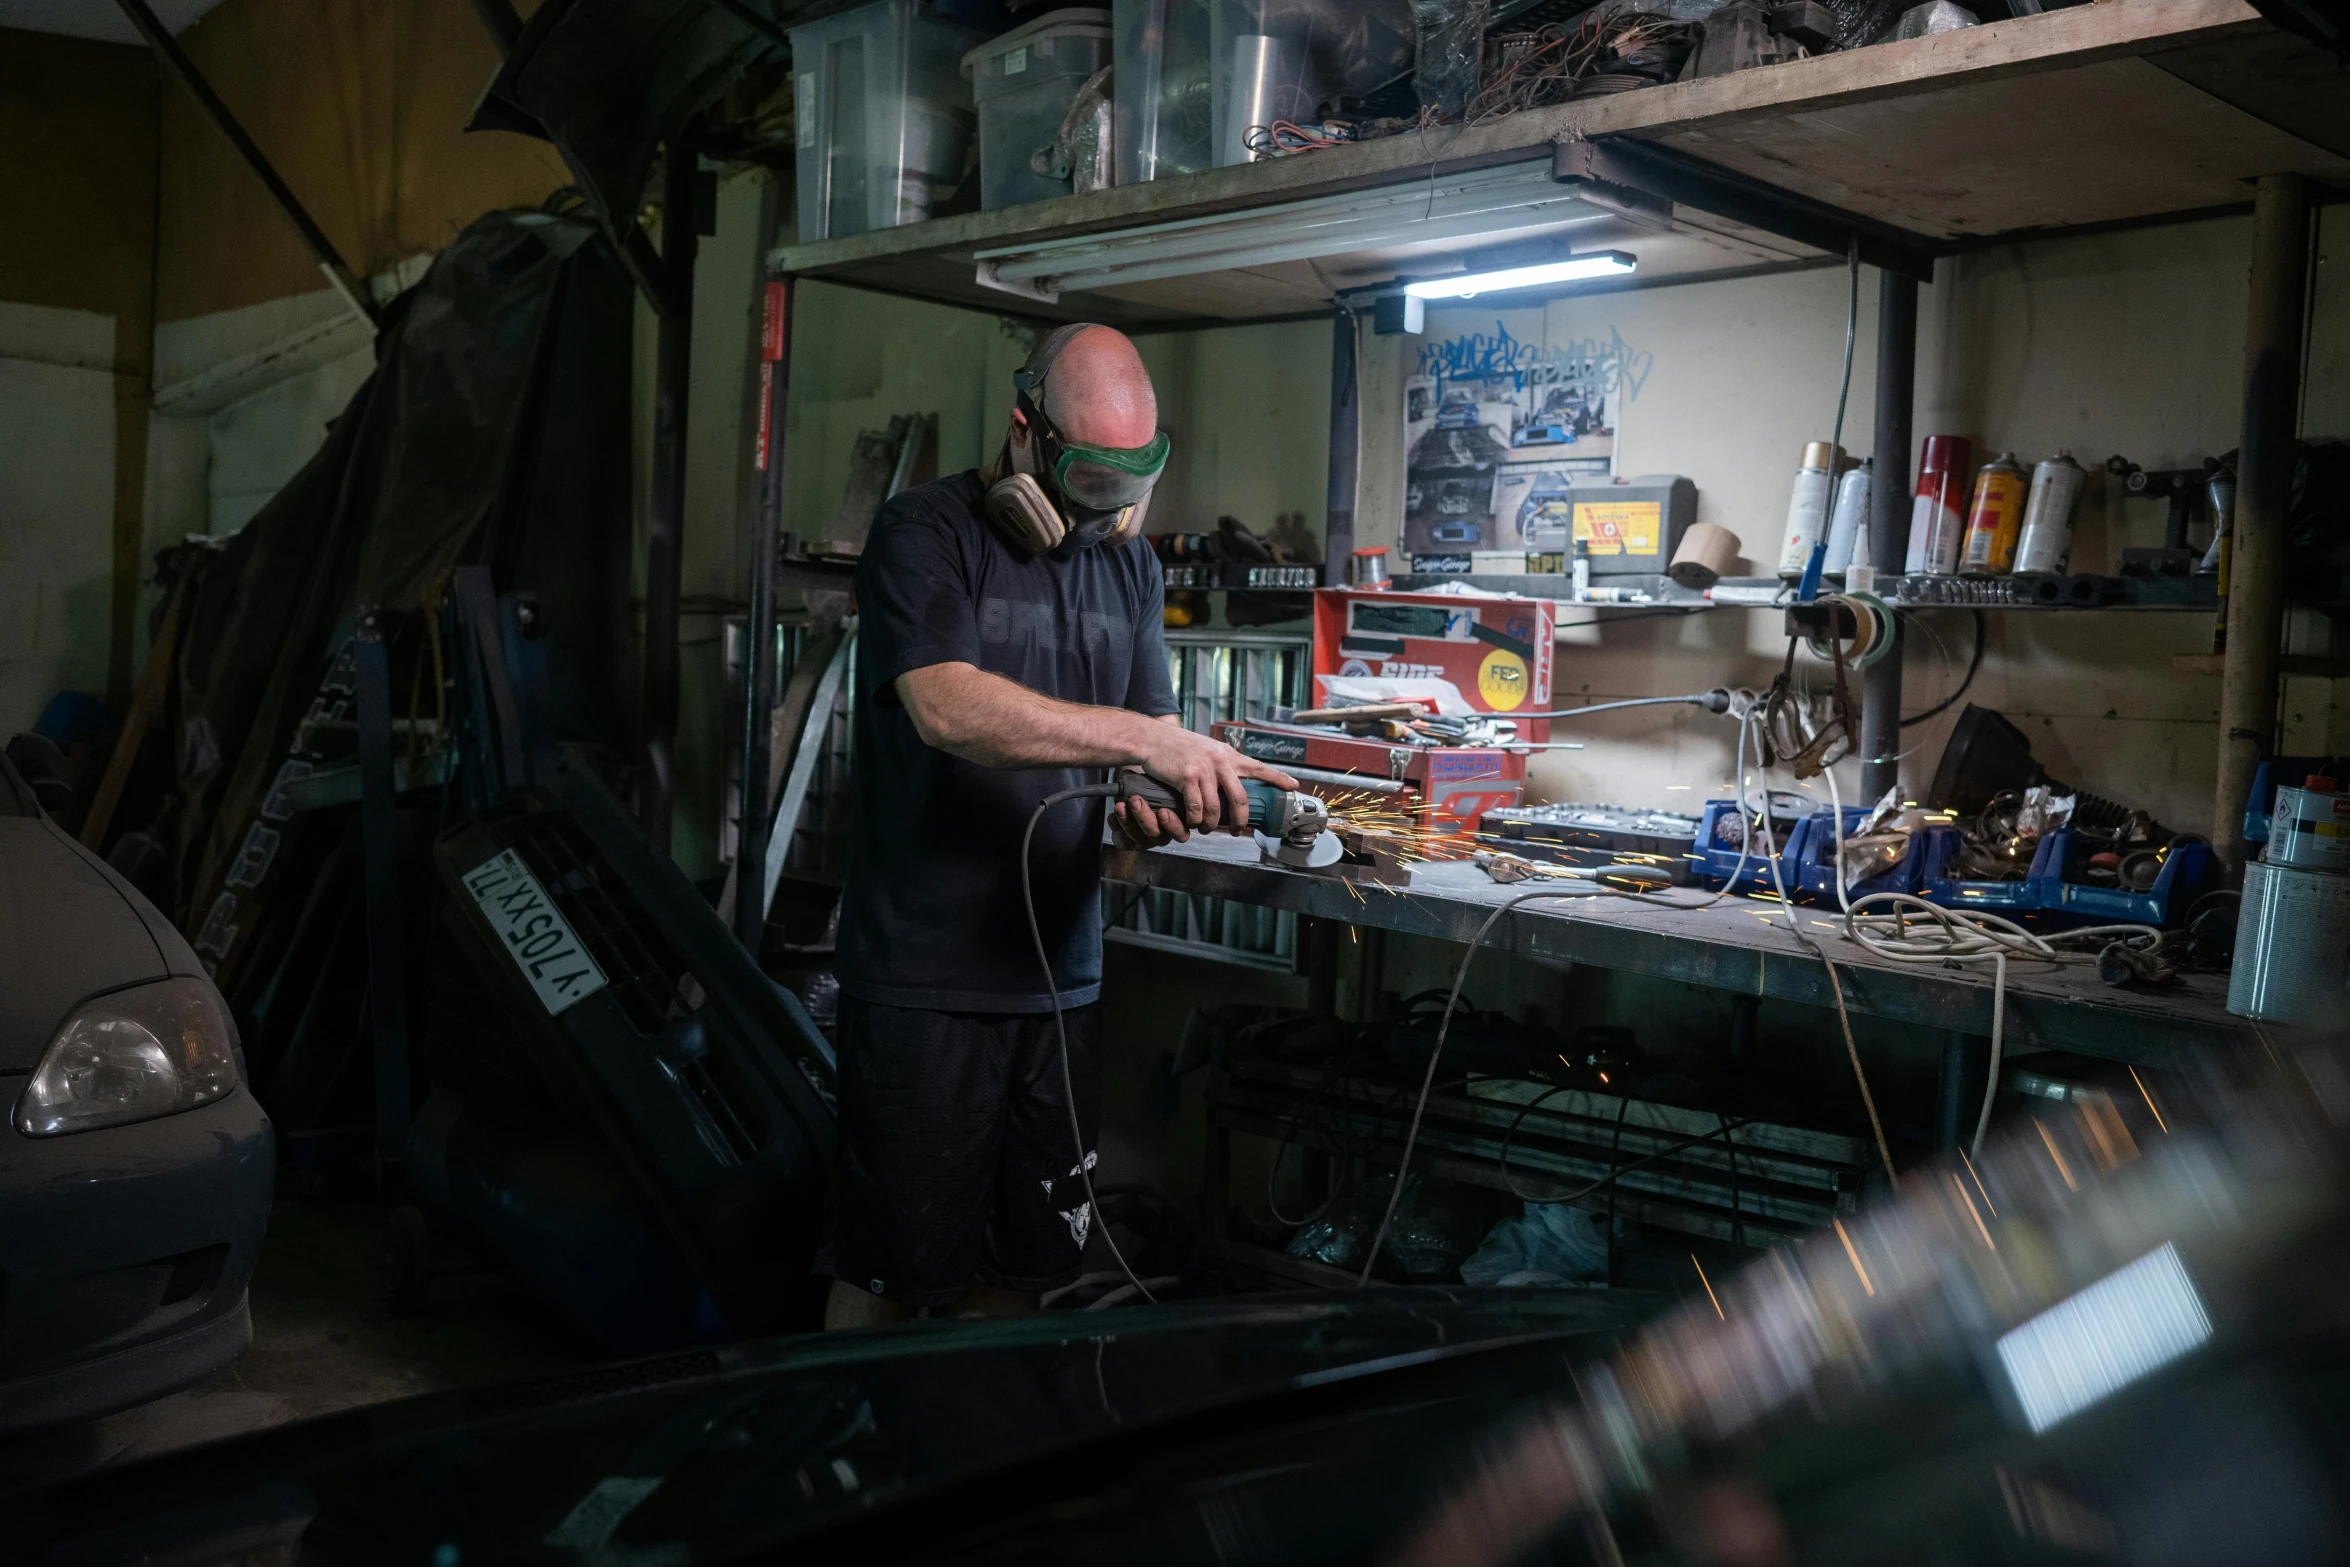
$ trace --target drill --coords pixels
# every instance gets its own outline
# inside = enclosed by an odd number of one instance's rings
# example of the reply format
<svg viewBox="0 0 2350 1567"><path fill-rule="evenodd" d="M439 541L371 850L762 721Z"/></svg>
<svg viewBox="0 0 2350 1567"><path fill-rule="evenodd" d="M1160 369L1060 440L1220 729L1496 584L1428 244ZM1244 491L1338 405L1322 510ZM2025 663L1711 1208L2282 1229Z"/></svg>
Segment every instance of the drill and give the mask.
<svg viewBox="0 0 2350 1567"><path fill-rule="evenodd" d="M1318 868L1339 857L1336 839L1324 841L1332 822L1321 798L1301 790L1283 790L1259 780L1243 780L1250 808L1246 828L1258 834L1265 850L1280 863L1298 868ZM1121 770L1113 784L1103 787L1103 793L1182 814L1182 801L1175 793L1145 773ZM1243 830L1235 824L1226 830Z"/></svg>

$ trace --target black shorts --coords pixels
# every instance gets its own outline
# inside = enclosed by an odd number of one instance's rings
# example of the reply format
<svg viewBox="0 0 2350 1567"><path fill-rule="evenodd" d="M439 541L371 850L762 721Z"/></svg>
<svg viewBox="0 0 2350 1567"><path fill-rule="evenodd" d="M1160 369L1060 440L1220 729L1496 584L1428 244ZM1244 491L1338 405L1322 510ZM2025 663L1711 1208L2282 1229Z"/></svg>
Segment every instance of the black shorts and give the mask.
<svg viewBox="0 0 2350 1567"><path fill-rule="evenodd" d="M1075 1281L1092 1216L1080 1175L1052 1014L958 1014L872 1004L843 996L838 1023L839 1174L835 1268L840 1279L910 1307L951 1305L976 1281L1019 1292L1043 1292ZM1099 1095L1099 1007L1093 1003L1065 1011L1071 1071L1088 1168L1093 1162Z"/></svg>

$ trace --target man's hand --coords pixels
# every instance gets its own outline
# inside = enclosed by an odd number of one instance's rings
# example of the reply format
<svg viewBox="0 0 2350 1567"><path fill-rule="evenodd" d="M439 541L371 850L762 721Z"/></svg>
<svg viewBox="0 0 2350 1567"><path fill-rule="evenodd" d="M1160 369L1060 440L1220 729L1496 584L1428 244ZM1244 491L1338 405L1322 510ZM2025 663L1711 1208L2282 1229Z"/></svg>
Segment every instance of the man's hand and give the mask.
<svg viewBox="0 0 2350 1567"><path fill-rule="evenodd" d="M1144 736L1140 763L1145 771L1183 799L1182 824L1198 830L1213 830L1228 823L1234 831L1244 830L1250 811L1242 779L1255 778L1283 789L1296 789L1296 779L1262 762L1246 756L1221 741L1186 730L1173 715L1167 715Z"/></svg>
<svg viewBox="0 0 2350 1567"><path fill-rule="evenodd" d="M1137 850L1148 850L1170 843L1188 841L1190 834L1181 818L1174 811L1149 806L1138 800L1127 798L1114 801L1110 808L1109 817L1112 834L1121 846Z"/></svg>
<svg viewBox="0 0 2350 1567"><path fill-rule="evenodd" d="M1227 823L1244 824L1249 814L1242 778L1256 778L1288 790L1297 787L1293 778L1206 736L1186 731L1174 714L1152 719L1133 711L1068 703L1039 695L1003 677L958 662L912 669L896 679L897 693L923 742L985 767L1045 767L1139 766L1183 800L1181 812L1156 811L1148 847ZM1125 826L1138 832L1144 827L1120 805L1113 815L1127 815Z"/></svg>

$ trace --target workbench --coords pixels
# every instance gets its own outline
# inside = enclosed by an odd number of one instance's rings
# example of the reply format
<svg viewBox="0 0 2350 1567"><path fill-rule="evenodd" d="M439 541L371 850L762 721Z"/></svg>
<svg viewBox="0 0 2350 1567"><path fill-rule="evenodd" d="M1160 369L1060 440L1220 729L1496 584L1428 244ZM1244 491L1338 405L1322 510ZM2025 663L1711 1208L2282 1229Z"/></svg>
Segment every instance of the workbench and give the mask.
<svg viewBox="0 0 2350 1567"><path fill-rule="evenodd" d="M1837 1005L1826 968L1787 928L1788 911L1778 903L1730 896L1704 909L1674 908L1709 896L1685 887L1648 902L1618 897L1567 898L1526 905L1500 918L1485 942L1495 951L1557 964L1580 964L1830 1009ZM1209 834L1150 851L1105 849L1104 877L1128 885L1240 900L1349 925L1466 943L1498 906L1537 887L1532 884L1498 885L1466 861L1413 866L1408 887L1389 887L1263 864L1253 839ZM2194 973L2163 990L2109 988L2090 963L2051 965L2009 961L2004 1038L2009 1048L2049 1048L2164 1070L2177 1068L2190 1053L2252 1043L2251 1026L2225 1011L2226 976ZM1884 959L1843 938L1838 910L1800 907L1792 911L1802 930L1836 965L1849 1012L1987 1040L1992 1022L1993 970L1991 963L1919 964Z"/></svg>

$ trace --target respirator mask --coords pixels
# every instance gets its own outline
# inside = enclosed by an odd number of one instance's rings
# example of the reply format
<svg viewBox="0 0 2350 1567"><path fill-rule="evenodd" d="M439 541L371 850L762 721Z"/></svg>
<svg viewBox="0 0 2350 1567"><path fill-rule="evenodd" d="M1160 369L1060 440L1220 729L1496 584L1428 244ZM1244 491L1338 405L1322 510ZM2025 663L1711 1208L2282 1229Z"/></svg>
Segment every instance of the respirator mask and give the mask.
<svg viewBox="0 0 2350 1567"><path fill-rule="evenodd" d="M1124 543L1140 534L1150 493L1165 466L1171 442L1163 430L1144 446L1129 448L1102 447L1069 440L1056 430L1043 412L1046 380L1052 361L1086 323L1055 329L1014 377L1017 408L1026 421L1027 442L1008 442L990 472L984 507L990 522L1009 543L1035 554L1049 553L1066 545L1081 548Z"/></svg>

